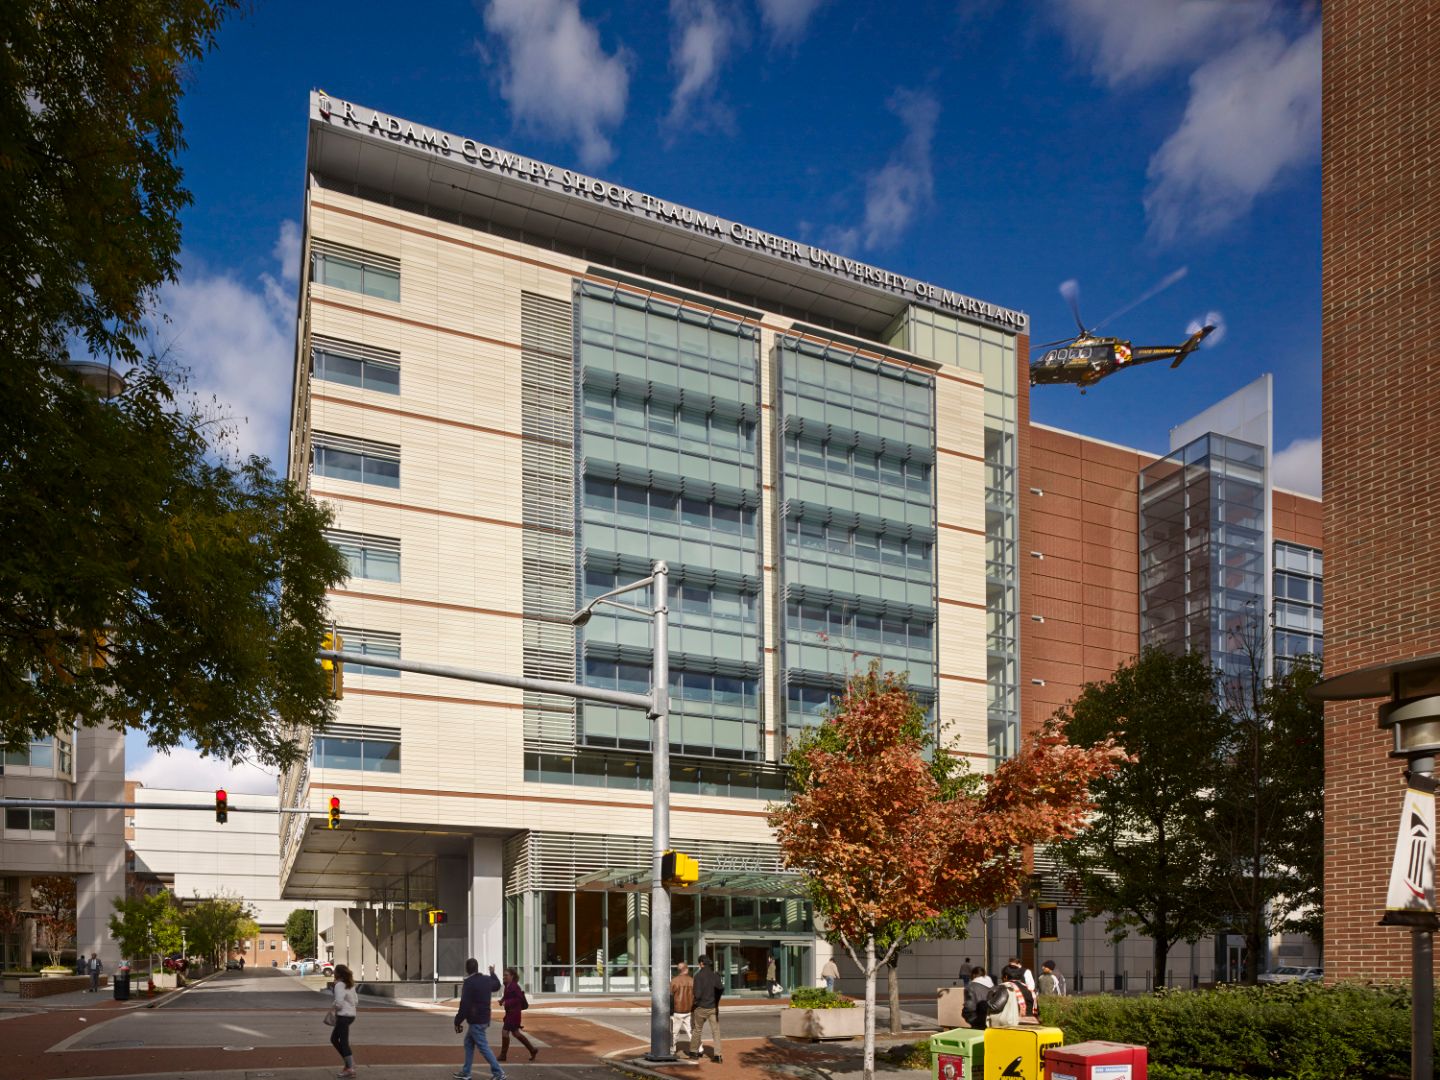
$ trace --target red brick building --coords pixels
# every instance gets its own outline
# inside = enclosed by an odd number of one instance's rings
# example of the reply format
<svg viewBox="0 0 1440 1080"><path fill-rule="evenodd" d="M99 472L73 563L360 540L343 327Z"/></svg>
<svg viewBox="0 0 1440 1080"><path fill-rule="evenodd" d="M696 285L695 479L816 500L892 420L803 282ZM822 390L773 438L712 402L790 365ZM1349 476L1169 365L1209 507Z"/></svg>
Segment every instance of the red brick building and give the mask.
<svg viewBox="0 0 1440 1080"><path fill-rule="evenodd" d="M1435 165L1440 139L1440 15L1428 0L1329 0L1323 7L1323 451L1327 577L1326 670L1332 675L1370 664L1440 652L1440 388L1434 357L1440 322L1440 174ZM1331 704L1327 709L1325 949L1327 978L1400 977L1409 971L1410 934L1378 926L1402 787L1402 766L1388 757L1389 742L1376 727L1375 702Z"/></svg>

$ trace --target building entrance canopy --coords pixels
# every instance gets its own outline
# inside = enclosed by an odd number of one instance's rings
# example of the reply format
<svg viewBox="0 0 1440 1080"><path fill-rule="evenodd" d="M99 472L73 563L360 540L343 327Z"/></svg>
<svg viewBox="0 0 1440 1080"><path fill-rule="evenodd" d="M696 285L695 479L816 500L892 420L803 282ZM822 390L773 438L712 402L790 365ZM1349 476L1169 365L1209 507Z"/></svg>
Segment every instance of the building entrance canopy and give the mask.
<svg viewBox="0 0 1440 1080"><path fill-rule="evenodd" d="M702 870L697 881L686 888L673 890L674 895L750 896L766 898L805 897L804 876L796 872L737 870ZM574 880L576 891L649 892L651 869L615 868L581 875Z"/></svg>

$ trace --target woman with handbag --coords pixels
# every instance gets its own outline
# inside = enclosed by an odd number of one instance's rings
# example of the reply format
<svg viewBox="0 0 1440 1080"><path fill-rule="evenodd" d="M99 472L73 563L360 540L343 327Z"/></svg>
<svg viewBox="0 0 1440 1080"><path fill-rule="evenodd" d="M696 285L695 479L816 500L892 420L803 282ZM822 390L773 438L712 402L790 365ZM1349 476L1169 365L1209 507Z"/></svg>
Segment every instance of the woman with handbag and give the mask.
<svg viewBox="0 0 1440 1080"><path fill-rule="evenodd" d="M501 1001L504 1014L502 1026L502 1043L499 1056L500 1061L506 1061L511 1035L530 1052L530 1060L534 1060L538 1054L538 1050L522 1032L521 1013L528 1008L528 1000L519 982L517 969L509 966L504 973L504 984Z"/></svg>
<svg viewBox="0 0 1440 1080"><path fill-rule="evenodd" d="M349 1080L356 1076L349 1038L350 1029L357 1015L358 997L354 988L355 984L352 972L345 964L335 966L333 988L334 1002L324 1018L324 1022L333 1028L330 1041L342 1058L345 1067L337 1076Z"/></svg>

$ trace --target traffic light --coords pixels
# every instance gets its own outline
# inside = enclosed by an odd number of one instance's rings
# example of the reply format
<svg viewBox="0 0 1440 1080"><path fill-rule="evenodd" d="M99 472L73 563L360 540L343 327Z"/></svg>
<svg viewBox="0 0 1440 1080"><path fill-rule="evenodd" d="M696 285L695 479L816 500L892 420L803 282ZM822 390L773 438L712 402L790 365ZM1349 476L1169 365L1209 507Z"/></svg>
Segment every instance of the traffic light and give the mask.
<svg viewBox="0 0 1440 1080"><path fill-rule="evenodd" d="M215 793L215 810L216 822L222 824L226 823L228 819L228 797L227 792L223 789L217 789Z"/></svg>
<svg viewBox="0 0 1440 1080"><path fill-rule="evenodd" d="M698 881L698 862L694 857L670 849L662 855L662 881L668 885L685 887Z"/></svg>
<svg viewBox="0 0 1440 1080"><path fill-rule="evenodd" d="M339 796L331 796L329 804L328 828L333 830L339 827L341 815L341 808Z"/></svg>
<svg viewBox="0 0 1440 1080"><path fill-rule="evenodd" d="M322 669L329 677L326 693L327 697L333 700L343 700L343 663L337 660L321 659ZM343 639L338 633L330 632L323 636L321 646L324 651L343 651L344 645Z"/></svg>
<svg viewBox="0 0 1440 1080"><path fill-rule="evenodd" d="M430 909L427 913L429 925L437 925L446 924L448 920L447 912L443 909Z"/></svg>

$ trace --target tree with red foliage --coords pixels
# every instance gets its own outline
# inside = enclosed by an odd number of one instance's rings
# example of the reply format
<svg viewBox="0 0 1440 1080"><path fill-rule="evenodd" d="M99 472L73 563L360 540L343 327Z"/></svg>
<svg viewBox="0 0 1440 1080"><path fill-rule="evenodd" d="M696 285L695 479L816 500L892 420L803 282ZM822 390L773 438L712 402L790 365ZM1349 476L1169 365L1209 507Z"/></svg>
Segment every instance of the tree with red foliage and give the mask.
<svg viewBox="0 0 1440 1080"><path fill-rule="evenodd" d="M792 799L769 814L786 866L806 875L810 893L832 936L861 969L865 979L864 1077L874 1076L875 981L879 969L909 940L901 930L951 912L998 906L1016 897L1024 880L1023 847L1073 835L1081 829L1091 808L1088 783L1116 769L1126 758L1113 744L1076 748L1051 726L1025 741L1019 754L981 782L954 782L925 755L931 744L924 713L909 691L905 677L872 667L852 676L817 736L804 742L792 758Z"/></svg>

